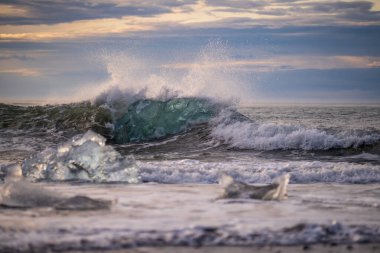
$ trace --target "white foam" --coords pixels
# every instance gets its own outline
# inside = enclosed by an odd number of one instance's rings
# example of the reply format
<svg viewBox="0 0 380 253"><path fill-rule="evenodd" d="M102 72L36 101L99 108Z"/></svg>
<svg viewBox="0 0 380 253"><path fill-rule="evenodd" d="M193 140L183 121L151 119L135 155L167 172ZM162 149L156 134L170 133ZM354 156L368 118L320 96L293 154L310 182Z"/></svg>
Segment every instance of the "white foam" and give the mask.
<svg viewBox="0 0 380 253"><path fill-rule="evenodd" d="M337 183L376 183L380 182L380 165L360 164L344 162L297 161L286 162L276 161L272 161L257 159L250 161L212 162L206 162L185 159L187 160L145 161L138 161L137 163L140 169L140 174L143 181L150 181L162 183L217 183L219 179L223 174L227 174L238 180L250 183L270 183L276 178L284 174L290 173L290 183L328 183L332 182Z"/></svg>
<svg viewBox="0 0 380 253"><path fill-rule="evenodd" d="M220 140L233 147L244 149L269 150L287 150L292 149L315 150L326 150L334 148L348 148L352 147L356 148L362 145L369 145L374 144L380 141L380 133L357 133L354 131L344 131L332 134L322 130L287 124L259 123L249 122L222 123L216 124L211 133L214 139Z"/></svg>

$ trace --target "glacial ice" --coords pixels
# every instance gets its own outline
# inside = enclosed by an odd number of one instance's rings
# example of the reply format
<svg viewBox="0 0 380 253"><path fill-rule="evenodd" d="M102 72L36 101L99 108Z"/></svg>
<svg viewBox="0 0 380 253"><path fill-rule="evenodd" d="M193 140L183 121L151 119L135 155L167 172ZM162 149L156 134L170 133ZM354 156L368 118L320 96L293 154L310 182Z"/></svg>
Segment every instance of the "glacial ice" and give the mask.
<svg viewBox="0 0 380 253"><path fill-rule="evenodd" d="M223 189L223 193L220 198L245 198L265 200L283 200L287 199L287 187L289 182L290 174L285 174L275 180L275 181L268 185L252 185L239 181L234 180L231 176L224 174L220 180L219 184L220 183Z"/></svg>
<svg viewBox="0 0 380 253"><path fill-rule="evenodd" d="M4 206L14 208L46 207L48 206L52 206L62 201L63 197L59 194L55 192L48 189L45 189L35 184L29 182L24 179L21 174L21 168L19 164L12 164L8 169L7 177L5 179L5 183L0 186L0 206Z"/></svg>
<svg viewBox="0 0 380 253"><path fill-rule="evenodd" d="M47 148L41 152L36 154L25 160L22 165L23 174L33 181L46 179L55 181L68 180L83 180L97 182L118 182L137 183L140 181L139 170L132 156L123 156L112 147L106 144L106 139L102 136L90 130L84 134L75 136L71 139L55 148Z"/></svg>
<svg viewBox="0 0 380 253"><path fill-rule="evenodd" d="M23 176L21 167L18 163L8 166L7 176L3 185L0 185L0 207L21 208L48 207L52 207L57 210L74 210L78 211L93 210L99 210L110 209L113 203L112 201L99 199L94 199L86 196L76 195L72 197L66 197L57 192L50 189L47 189L40 185L27 181Z"/></svg>

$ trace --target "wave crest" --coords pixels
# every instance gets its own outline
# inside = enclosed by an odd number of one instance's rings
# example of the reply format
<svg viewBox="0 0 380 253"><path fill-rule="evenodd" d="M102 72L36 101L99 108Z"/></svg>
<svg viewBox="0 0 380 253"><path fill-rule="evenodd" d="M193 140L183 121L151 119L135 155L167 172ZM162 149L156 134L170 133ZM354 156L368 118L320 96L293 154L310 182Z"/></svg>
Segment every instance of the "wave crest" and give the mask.
<svg viewBox="0 0 380 253"><path fill-rule="evenodd" d="M314 128L307 128L300 126L284 124L262 123L248 122L250 121L227 122L223 121L215 125L211 132L212 137L222 141L232 147L243 149L270 150L289 150L293 149L312 150L325 150L337 148L357 148L366 145L372 145L380 142L380 133L370 133L361 131L349 130L329 133L327 130L322 130Z"/></svg>

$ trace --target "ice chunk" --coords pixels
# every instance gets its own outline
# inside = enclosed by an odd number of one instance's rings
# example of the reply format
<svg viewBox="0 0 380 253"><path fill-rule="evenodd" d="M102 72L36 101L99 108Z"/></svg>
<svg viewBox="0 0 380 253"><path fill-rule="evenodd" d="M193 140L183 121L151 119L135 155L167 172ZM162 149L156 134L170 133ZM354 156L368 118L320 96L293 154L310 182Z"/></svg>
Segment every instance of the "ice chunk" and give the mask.
<svg viewBox="0 0 380 253"><path fill-rule="evenodd" d="M225 175L222 176L220 183L223 189L223 193L221 197L224 198L246 198L268 200L283 200L287 198L287 187L289 182L289 178L290 178L289 174L285 174L277 179L271 184L267 185L259 186L250 185L243 182L235 181L232 177Z"/></svg>
<svg viewBox="0 0 380 253"><path fill-rule="evenodd" d="M22 178L22 171L20 165L17 163L16 163L8 166L7 170L7 174L6 181L9 180L17 180L21 178Z"/></svg>
<svg viewBox="0 0 380 253"><path fill-rule="evenodd" d="M16 208L22 208L37 207L49 206L54 205L62 201L62 197L58 194L54 192L44 189L24 180L22 176L21 169L20 165L16 164L9 167L7 176L5 180L5 184L0 188L0 205Z"/></svg>
<svg viewBox="0 0 380 253"><path fill-rule="evenodd" d="M139 171L132 156L123 156L112 147L106 144L105 138L89 130L87 133L73 137L72 139L58 146L56 149L48 148L41 152L24 161L22 166L23 174L32 180L39 180L43 179L56 180L87 180L97 182L119 182L138 183L140 180Z"/></svg>
<svg viewBox="0 0 380 253"><path fill-rule="evenodd" d="M85 142L90 141L99 145L100 146L105 146L106 142L106 138L92 131L88 131L83 135L78 135L72 139L72 141L73 145L78 146L80 146L84 144Z"/></svg>
<svg viewBox="0 0 380 253"><path fill-rule="evenodd" d="M95 210L108 209L112 206L113 202L108 200L94 199L84 196L77 195L73 197L67 198L56 192L46 189L41 186L32 183L25 180L22 175L22 171L20 165L14 164L15 165L9 166L7 176L5 180L5 184L0 187L0 206L15 208L53 207L57 210Z"/></svg>

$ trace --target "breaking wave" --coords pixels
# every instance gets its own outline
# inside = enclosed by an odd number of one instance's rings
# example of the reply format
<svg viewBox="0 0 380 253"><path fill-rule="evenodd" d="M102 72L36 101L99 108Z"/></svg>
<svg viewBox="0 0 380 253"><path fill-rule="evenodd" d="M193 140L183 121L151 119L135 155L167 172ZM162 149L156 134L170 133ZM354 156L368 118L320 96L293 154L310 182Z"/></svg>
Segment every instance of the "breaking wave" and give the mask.
<svg viewBox="0 0 380 253"><path fill-rule="evenodd" d="M117 143L139 142L156 140L180 133L185 131L192 126L203 123L207 123L210 119L216 115L220 106L206 99L198 98L174 98L167 101L160 101L148 99L144 100L139 100L128 107L128 112L116 122L116 126L114 132L114 137Z"/></svg>
<svg viewBox="0 0 380 253"><path fill-rule="evenodd" d="M269 150L289 150L293 149L310 150L322 150L337 149L356 148L364 146L377 144L380 140L380 133L350 130L340 131L331 131L330 133L326 130L286 124L263 123L259 123L244 121L229 123L219 123L213 128L211 133L212 137L222 141L231 147L242 149Z"/></svg>
<svg viewBox="0 0 380 253"><path fill-rule="evenodd" d="M98 100L94 103L86 102L64 105L52 105L24 107L0 104L0 115L2 119L0 126L0 133L3 137L0 146L8 147L18 136L20 131L25 131L30 136L39 136L46 135L45 139L52 137L52 141L57 140L61 142L76 135L91 130L107 138L110 143L115 142L120 144L131 143L152 142L187 133L200 124L205 125L198 131L203 131L202 136L207 136L207 142L213 140L212 146L223 145L233 149L274 150L320 150L360 148L365 146L378 145L380 141L380 132L375 129L363 129L357 130L348 128L344 129L338 128L332 129L281 123L256 122L254 118L250 119L239 113L232 107L227 104L215 102L210 99L198 97L175 97L165 100L146 99L136 96L125 102L121 99L112 101ZM193 143L204 142L204 138L198 139L199 134L194 134ZM29 149L35 149L32 144L28 146L28 142L25 138L21 143Z"/></svg>
<svg viewBox="0 0 380 253"><path fill-rule="evenodd" d="M99 104L85 103L55 106L21 107L2 105L3 120L0 129L5 141L12 129L21 132L26 131L23 136L32 136L29 141L41 142L45 147L23 161L23 174L31 180L83 180L95 182L131 182L188 183L216 183L221 174L226 173L237 179L253 183L268 183L282 174L289 173L291 177L291 183L380 183L380 168L378 162L378 150L380 135L379 130L367 128L359 130L336 128L315 128L292 124L256 122L253 118L249 119L226 104L217 103L205 98L194 97L178 98L164 100L139 99L125 107L105 103ZM273 151L290 150L289 154L295 149L312 155L317 149L321 151L335 149L348 151L344 160L339 160L340 154L329 151L330 158L337 155L338 159L323 161L322 156L311 159L299 160L263 159L253 156L246 160L243 154L246 149L258 151ZM35 132L40 130L40 135L35 138L28 131ZM127 155L132 153L139 158L136 162ZM230 162L227 156L240 156ZM64 138L55 138L59 133L63 133ZM23 140L22 145L28 145L29 139ZM375 148L368 151L362 146ZM115 142L127 144L117 146ZM172 153L180 155L170 157Z"/></svg>

